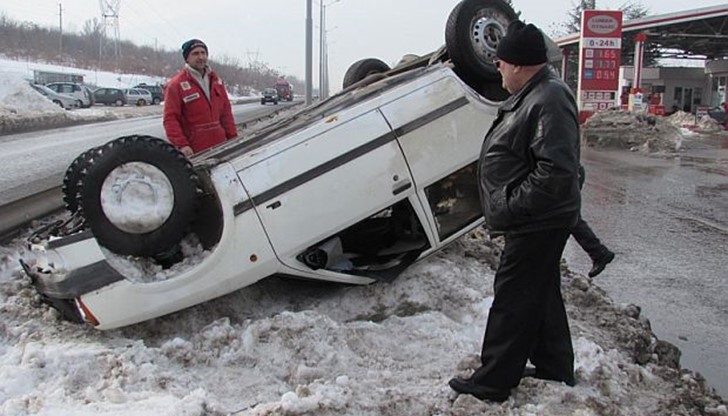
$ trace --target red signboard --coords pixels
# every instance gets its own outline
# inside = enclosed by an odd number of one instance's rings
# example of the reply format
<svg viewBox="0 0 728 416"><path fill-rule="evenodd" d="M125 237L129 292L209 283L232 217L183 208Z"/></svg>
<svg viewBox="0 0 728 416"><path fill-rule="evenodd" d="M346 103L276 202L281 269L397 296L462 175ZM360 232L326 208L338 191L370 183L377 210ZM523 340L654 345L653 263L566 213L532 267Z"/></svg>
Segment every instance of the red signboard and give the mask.
<svg viewBox="0 0 728 416"><path fill-rule="evenodd" d="M617 101L618 96L619 74L622 33L622 11L584 10L582 16L582 25L580 45L579 80L579 94L580 110L595 111L619 105Z"/></svg>

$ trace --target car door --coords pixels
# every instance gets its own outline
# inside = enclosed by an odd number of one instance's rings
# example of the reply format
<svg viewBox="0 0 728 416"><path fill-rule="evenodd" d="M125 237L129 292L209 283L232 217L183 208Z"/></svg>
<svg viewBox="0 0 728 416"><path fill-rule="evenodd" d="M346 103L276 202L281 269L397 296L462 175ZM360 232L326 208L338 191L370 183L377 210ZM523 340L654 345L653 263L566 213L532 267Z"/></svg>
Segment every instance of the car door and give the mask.
<svg viewBox="0 0 728 416"><path fill-rule="evenodd" d="M283 264L298 270L312 270L297 257L310 247L386 208L413 195L412 179L404 158L391 130L380 113L375 109L365 113L350 116L339 114L297 133L262 151L264 155L256 155L260 161L242 169L238 173L250 196L264 226L276 254Z"/></svg>
<svg viewBox="0 0 728 416"><path fill-rule="evenodd" d="M391 125L411 170L417 193L427 211L429 220L437 235L436 246L441 246L455 239L482 221L476 173L476 164L484 136L497 115L497 105L477 95L453 75L440 78L382 107L381 112Z"/></svg>

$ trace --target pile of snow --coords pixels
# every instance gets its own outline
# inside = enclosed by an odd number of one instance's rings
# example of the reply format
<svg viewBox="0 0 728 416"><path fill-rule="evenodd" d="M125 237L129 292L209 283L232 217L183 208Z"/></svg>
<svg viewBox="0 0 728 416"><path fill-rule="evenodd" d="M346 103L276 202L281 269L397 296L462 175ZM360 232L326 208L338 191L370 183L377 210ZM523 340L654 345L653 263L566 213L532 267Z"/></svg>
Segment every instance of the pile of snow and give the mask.
<svg viewBox="0 0 728 416"><path fill-rule="evenodd" d="M683 132L671 122L662 117L644 113L619 110L609 110L595 113L583 124L581 129L582 139L587 145L608 148L639 150L647 152L655 152L659 151L672 152L679 150L683 139Z"/></svg>
<svg viewBox="0 0 728 416"><path fill-rule="evenodd" d="M308 415L587 415L728 415L726 403L706 386L701 376L678 367L679 350L656 339L636 306L617 306L589 279L565 270L563 285L576 355L577 386L526 378L504 404L485 403L466 395L457 396L446 384L449 377L469 374L478 364L477 357L492 297L493 277L501 245L478 229L443 251L413 266L393 282L360 287L270 278L221 298L135 326L105 332L59 320L56 313L43 304L18 266L18 259L28 255L20 239L0 252L0 414L17 416Z"/></svg>
<svg viewBox="0 0 728 416"><path fill-rule="evenodd" d="M695 115L691 113L686 112L679 110L667 117L667 120L672 124L678 127L687 127L696 125Z"/></svg>
<svg viewBox="0 0 728 416"><path fill-rule="evenodd" d="M666 118L669 122L677 127L701 133L716 133L724 130L724 128L718 121L707 115L703 115L698 119L695 114L685 112L681 111L677 111Z"/></svg>

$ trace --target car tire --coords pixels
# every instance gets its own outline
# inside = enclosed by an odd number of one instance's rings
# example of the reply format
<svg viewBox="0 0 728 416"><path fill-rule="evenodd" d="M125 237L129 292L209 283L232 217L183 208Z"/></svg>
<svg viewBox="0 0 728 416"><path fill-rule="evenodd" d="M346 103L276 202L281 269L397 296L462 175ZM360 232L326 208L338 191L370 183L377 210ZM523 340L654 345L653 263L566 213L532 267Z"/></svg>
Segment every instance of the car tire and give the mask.
<svg viewBox="0 0 728 416"><path fill-rule="evenodd" d="M505 34L509 23L517 19L517 15L511 6L502 0L463 0L452 10L447 20L445 36L448 55L454 64L459 75L465 79L477 79L491 81L500 81L500 75L494 63L497 45Z"/></svg>
<svg viewBox="0 0 728 416"><path fill-rule="evenodd" d="M95 238L101 245L118 254L145 257L157 257L174 249L188 231L197 211L200 190L198 178L189 160L178 150L166 141L155 137L134 135L122 137L97 148L97 153L83 174L79 185L80 209ZM135 212L130 214L128 207L134 208Z"/></svg>
<svg viewBox="0 0 728 416"><path fill-rule="evenodd" d="M159 105L161 102L161 98L157 97L156 96L153 100L153 104L155 105Z"/></svg>
<svg viewBox="0 0 728 416"><path fill-rule="evenodd" d="M124 103L123 102L121 99L117 99L114 104L118 107L123 106Z"/></svg>
<svg viewBox="0 0 728 416"><path fill-rule="evenodd" d="M65 173L62 184L63 201L65 206L71 213L75 213L79 209L78 200L78 192L80 188L79 184L84 171L89 165L94 156L95 148L91 148L82 153L72 161Z"/></svg>
<svg viewBox="0 0 728 416"><path fill-rule="evenodd" d="M347 69L343 81L343 88L345 89L351 85L364 79L368 76L372 74L387 72L391 69L388 64L376 58L365 58L354 63Z"/></svg>

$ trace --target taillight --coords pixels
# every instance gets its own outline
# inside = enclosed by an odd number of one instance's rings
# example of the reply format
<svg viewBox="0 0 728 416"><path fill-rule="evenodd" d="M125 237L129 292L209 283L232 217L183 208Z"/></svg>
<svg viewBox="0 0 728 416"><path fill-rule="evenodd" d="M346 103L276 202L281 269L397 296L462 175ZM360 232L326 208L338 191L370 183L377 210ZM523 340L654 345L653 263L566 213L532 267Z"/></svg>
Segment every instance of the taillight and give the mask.
<svg viewBox="0 0 728 416"><path fill-rule="evenodd" d="M99 322L97 318L92 314L90 310L83 302L80 298L76 298L75 301L78 308L81 312L83 319L87 322L94 326L98 326Z"/></svg>

